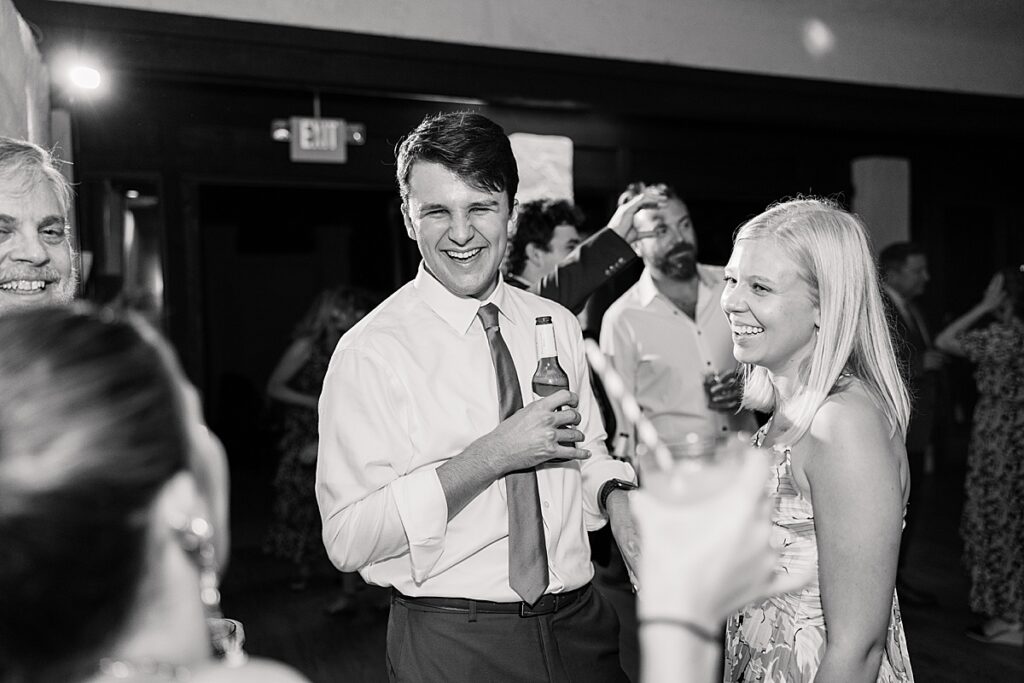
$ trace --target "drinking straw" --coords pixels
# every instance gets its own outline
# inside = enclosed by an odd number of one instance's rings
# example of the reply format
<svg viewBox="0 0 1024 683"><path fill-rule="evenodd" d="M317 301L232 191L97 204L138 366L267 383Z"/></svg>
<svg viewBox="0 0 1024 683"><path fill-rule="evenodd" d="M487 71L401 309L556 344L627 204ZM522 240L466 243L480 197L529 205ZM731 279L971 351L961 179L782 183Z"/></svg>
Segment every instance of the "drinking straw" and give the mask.
<svg viewBox="0 0 1024 683"><path fill-rule="evenodd" d="M590 339L584 340L586 354L588 361L601 380L609 399L619 405L625 418L635 425L638 438L648 450L652 452L660 469L667 472L673 470L673 460L670 452L658 435L654 426L643 414L635 397L627 391L619 374L608 362L597 343Z"/></svg>

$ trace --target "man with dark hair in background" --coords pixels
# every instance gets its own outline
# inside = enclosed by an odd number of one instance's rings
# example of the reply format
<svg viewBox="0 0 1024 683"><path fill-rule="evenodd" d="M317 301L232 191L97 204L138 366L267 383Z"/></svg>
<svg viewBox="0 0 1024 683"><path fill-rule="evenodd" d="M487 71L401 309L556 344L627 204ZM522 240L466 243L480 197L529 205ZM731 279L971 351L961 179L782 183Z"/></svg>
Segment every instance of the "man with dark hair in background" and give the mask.
<svg viewBox="0 0 1024 683"><path fill-rule="evenodd" d="M912 405L912 410L906 437L906 447L911 479L911 485L900 549L897 588L901 602L916 605L934 604L935 596L907 583L905 575L906 561L918 522L919 494L924 481L926 455L932 440L940 381L940 373L946 362L945 356L935 348L924 316L914 301L923 294L930 278L926 254L920 246L911 242L897 242L887 246L878 255L883 284L883 299L886 304L897 356L903 369Z"/></svg>
<svg viewBox="0 0 1024 683"><path fill-rule="evenodd" d="M628 464L610 459L589 381L579 325L569 311L539 296L507 286L501 275L519 175L508 139L498 125L479 114L465 112L427 117L398 148L397 173L406 227L423 257L417 276L345 334L333 355L320 402L320 442L316 487L327 553L342 571L359 570L367 582L394 588L388 631L388 669L391 680L552 680L625 681L618 659L617 619L611 606L589 583L593 574L586 532L610 523L630 562L637 546L626 497L636 477ZM538 362L533 332L538 315L552 318L560 362L575 388L533 401L530 379Z"/></svg>
<svg viewBox="0 0 1024 683"><path fill-rule="evenodd" d="M507 258L507 281L514 286L528 289L542 278L554 272L558 266L582 241L579 230L583 227L584 217L582 211L567 200L561 199L542 199L523 203L518 209Z"/></svg>
<svg viewBox="0 0 1024 683"><path fill-rule="evenodd" d="M74 298L77 281L67 219L71 203L70 185L56 167L50 154L39 146L26 141L0 136L0 313L26 306L68 303Z"/></svg>

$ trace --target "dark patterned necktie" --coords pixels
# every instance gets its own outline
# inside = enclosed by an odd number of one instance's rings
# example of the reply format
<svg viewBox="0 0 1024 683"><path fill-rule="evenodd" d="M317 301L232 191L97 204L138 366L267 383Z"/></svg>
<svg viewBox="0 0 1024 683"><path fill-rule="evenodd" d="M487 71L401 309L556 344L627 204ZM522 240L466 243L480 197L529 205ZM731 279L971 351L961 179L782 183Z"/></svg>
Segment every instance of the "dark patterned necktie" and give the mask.
<svg viewBox="0 0 1024 683"><path fill-rule="evenodd" d="M532 469L505 475L509 524L509 579L511 587L525 602L532 605L546 590L548 583L547 558L536 471ZM504 420L523 407L518 377L511 355L500 332L497 307L492 303L479 308L478 314L487 336L497 379L500 418Z"/></svg>

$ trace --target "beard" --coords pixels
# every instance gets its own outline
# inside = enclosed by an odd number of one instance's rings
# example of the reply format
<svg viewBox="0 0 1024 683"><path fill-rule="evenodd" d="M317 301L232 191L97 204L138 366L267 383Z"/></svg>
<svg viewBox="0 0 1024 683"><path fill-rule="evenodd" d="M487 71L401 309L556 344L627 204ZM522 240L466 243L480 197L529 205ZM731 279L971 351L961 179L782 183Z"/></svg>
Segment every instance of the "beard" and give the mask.
<svg viewBox="0 0 1024 683"><path fill-rule="evenodd" d="M693 244L683 242L676 245L669 251L659 255L655 259L654 265L665 276L675 280L685 281L693 279L697 274L696 250Z"/></svg>
<svg viewBox="0 0 1024 683"><path fill-rule="evenodd" d="M46 305L67 305L73 302L77 292L78 280L78 272L72 260L68 271L63 273L51 265L40 267L3 272L0 276L4 279L42 280L47 282L46 289L47 297L38 299L34 298L20 299L16 296L5 296L0 305L0 313L18 310L27 306Z"/></svg>
<svg viewBox="0 0 1024 683"><path fill-rule="evenodd" d="M55 285L56 289L55 294L55 303L62 305L73 303L77 291L78 281L78 271L73 258L70 272Z"/></svg>

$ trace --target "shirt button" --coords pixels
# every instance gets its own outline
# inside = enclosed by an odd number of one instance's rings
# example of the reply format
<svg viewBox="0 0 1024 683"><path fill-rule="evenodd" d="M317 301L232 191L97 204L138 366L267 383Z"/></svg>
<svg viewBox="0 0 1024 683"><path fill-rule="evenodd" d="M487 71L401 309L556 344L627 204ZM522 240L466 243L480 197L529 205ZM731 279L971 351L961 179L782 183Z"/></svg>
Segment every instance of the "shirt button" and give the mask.
<svg viewBox="0 0 1024 683"><path fill-rule="evenodd" d="M706 364L707 366L711 366L713 364L709 361L707 361Z"/></svg>
<svg viewBox="0 0 1024 683"><path fill-rule="evenodd" d="M543 503L543 507L546 509L550 508L550 502L548 501L544 501Z"/></svg>

